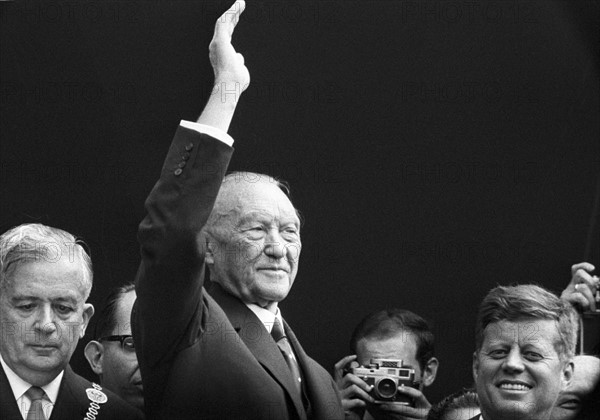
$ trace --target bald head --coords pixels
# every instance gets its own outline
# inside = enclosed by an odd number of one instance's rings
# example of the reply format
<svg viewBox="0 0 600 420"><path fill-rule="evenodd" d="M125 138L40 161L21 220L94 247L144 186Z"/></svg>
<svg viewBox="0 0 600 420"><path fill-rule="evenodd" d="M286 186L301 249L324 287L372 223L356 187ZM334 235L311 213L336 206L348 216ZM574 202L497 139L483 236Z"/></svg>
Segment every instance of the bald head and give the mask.
<svg viewBox="0 0 600 420"><path fill-rule="evenodd" d="M249 172L233 172L224 177L223 181L216 200L213 209L204 229L210 236L227 234L230 231L232 222L244 212L244 207L248 205L260 206L265 197L260 191L269 191L270 198L277 197L281 202L293 207L291 202L288 197L289 191L287 184L279 180L268 175ZM295 214L299 217L297 210Z"/></svg>

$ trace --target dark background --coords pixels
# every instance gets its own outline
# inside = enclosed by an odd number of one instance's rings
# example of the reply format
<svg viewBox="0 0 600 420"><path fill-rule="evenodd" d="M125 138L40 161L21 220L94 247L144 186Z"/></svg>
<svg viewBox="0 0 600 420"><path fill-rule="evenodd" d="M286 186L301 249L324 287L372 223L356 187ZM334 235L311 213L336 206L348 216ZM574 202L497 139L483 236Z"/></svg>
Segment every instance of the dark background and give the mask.
<svg viewBox="0 0 600 420"><path fill-rule="evenodd" d="M535 281L559 293L570 279L570 266L585 259L600 265L597 228L590 234L590 221L600 165L599 41L600 5L595 1L250 1L233 40L236 48L244 54L253 79L230 129L237 148L230 169L261 171L289 180L294 202L304 215L302 262L293 292L280 307L309 354L328 368L347 352L351 329L369 311L394 306L412 310L429 319L436 335L440 374L428 394L432 402L470 382L475 306L493 285ZM1 4L0 230L22 223L37 222L58 226L87 240L95 263L95 287L89 300L99 308L109 288L133 279L139 259L135 228L143 216L143 201L158 176L162 162L179 119L196 119L211 90L212 72L206 54L215 19L229 4L228 1L30 1ZM73 360L75 370L91 376L80 345Z"/></svg>

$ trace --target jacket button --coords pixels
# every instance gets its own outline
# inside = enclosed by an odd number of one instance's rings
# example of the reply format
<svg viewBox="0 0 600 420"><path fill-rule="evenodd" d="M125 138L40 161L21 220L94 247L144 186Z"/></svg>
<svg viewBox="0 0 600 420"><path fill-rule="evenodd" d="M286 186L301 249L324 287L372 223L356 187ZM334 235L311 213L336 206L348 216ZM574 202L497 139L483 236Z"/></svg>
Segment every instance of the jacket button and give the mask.
<svg viewBox="0 0 600 420"><path fill-rule="evenodd" d="M178 176L183 172L181 168L177 168L174 172L174 175L177 176Z"/></svg>
<svg viewBox="0 0 600 420"><path fill-rule="evenodd" d="M193 143L189 143L185 148L185 150L189 152L190 151L192 150L194 146Z"/></svg>
<svg viewBox="0 0 600 420"><path fill-rule="evenodd" d="M186 162L184 160L182 163L181 161L178 165L178 168L184 168L186 166Z"/></svg>

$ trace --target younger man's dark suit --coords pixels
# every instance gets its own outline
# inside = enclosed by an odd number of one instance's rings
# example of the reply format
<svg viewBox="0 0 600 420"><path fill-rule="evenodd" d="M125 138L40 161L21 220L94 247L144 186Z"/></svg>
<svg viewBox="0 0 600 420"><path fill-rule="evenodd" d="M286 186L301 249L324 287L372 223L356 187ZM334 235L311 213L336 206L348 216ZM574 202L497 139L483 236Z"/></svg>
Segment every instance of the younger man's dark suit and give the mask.
<svg viewBox="0 0 600 420"><path fill-rule="evenodd" d="M218 288L210 295L204 288L204 244L198 241L198 234L210 215L233 149L208 136L180 126L171 146L159 180L146 202L147 215L140 225L139 235L142 251L142 260L136 283L137 299L133 314L133 332L143 381L147 416L152 419L263 419L268 420L303 419L343 419L344 415L333 380L325 370L305 354L289 326L284 325L303 373L305 390L309 405L305 408L302 399L294 392L290 372L277 345L259 319L242 301Z"/></svg>
<svg viewBox="0 0 600 420"><path fill-rule="evenodd" d="M82 377L74 373L68 365L64 372L56 402L49 420L80 420L85 418L92 402L88 397L86 390L93 388L93 384ZM91 412L97 420L142 420L143 416L141 412L130 405L109 390L102 388L102 392L107 396L107 402L98 404L100 408ZM4 370L0 365L0 420L23 420L23 418Z"/></svg>

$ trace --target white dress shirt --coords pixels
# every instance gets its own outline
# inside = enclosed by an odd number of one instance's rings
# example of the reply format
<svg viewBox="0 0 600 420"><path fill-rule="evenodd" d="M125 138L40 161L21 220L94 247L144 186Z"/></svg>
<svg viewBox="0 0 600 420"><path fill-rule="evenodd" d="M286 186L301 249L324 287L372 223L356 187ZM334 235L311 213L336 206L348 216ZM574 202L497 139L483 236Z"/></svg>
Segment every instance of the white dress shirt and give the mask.
<svg viewBox="0 0 600 420"><path fill-rule="evenodd" d="M276 318L278 319L284 333L285 335L285 331L280 310L277 307L277 313L273 314L272 312L257 305L252 303L246 303L246 305L261 321L269 333L270 335Z"/></svg>

